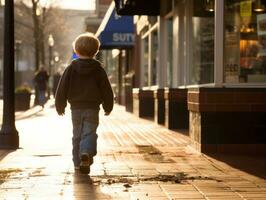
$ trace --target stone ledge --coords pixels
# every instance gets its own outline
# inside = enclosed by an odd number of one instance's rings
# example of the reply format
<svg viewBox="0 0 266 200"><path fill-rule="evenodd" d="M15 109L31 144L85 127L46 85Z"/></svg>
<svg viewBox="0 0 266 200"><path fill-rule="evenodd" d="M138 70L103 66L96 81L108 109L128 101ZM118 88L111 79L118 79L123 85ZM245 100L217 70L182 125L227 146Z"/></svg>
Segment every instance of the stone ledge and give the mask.
<svg viewBox="0 0 266 200"><path fill-rule="evenodd" d="M188 108L190 111L203 112L266 112L266 88L196 88L198 89L193 88L188 90Z"/></svg>
<svg viewBox="0 0 266 200"><path fill-rule="evenodd" d="M172 100L180 102L186 102L187 100L187 91L188 91L187 89L171 88L165 88L164 94L164 98L167 100Z"/></svg>
<svg viewBox="0 0 266 200"><path fill-rule="evenodd" d="M166 90L162 89L157 89L159 90L154 90L154 98L157 99L162 99L163 101L164 97L164 91Z"/></svg>
<svg viewBox="0 0 266 200"><path fill-rule="evenodd" d="M154 92L153 90L143 90L138 88L134 88L133 91L133 98L153 98Z"/></svg>
<svg viewBox="0 0 266 200"><path fill-rule="evenodd" d="M266 144L200 144L194 141L191 141L191 146L197 151L201 153L207 154L210 153L221 153L230 154L234 153L234 154L253 155L266 155Z"/></svg>

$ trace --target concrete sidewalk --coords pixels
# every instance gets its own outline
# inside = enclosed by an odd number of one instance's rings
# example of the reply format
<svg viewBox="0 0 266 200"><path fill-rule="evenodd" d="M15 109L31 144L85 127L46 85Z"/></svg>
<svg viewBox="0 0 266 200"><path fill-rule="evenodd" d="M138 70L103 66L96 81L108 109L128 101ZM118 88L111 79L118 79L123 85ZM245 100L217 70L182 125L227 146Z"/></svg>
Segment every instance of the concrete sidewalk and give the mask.
<svg viewBox="0 0 266 200"><path fill-rule="evenodd" d="M158 200L169 199L257 199L266 199L266 167L265 158L215 155L211 157L196 153L189 145L189 141L187 137L146 120L140 119L124 111L124 107L116 106L114 112L108 117L101 115L100 125L98 129L98 154L94 159L90 176L74 173L71 157L71 135L72 129L70 113L67 109L66 116L58 117L51 103L44 111L33 112L26 118L22 118L16 122L20 137L20 149L12 152L0 151L2 158L0 162L0 199L16 200L21 199L43 199L47 200L68 199L82 200L111 199L131 199L138 200L154 199Z"/></svg>

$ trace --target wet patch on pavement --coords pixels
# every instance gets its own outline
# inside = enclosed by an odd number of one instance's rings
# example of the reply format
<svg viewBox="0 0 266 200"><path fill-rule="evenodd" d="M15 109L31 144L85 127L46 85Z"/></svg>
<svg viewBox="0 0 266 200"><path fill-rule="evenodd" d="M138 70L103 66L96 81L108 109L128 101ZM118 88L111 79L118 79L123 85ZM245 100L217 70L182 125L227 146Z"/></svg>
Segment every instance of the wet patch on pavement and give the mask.
<svg viewBox="0 0 266 200"><path fill-rule="evenodd" d="M34 177L47 176L47 173L46 175L42 169L37 169L35 170L29 174L29 177Z"/></svg>
<svg viewBox="0 0 266 200"><path fill-rule="evenodd" d="M136 145L137 148L140 154L144 154L143 155L144 160L151 162L158 163L173 163L175 162L171 159L166 159L162 154L162 152L153 146L151 145Z"/></svg>

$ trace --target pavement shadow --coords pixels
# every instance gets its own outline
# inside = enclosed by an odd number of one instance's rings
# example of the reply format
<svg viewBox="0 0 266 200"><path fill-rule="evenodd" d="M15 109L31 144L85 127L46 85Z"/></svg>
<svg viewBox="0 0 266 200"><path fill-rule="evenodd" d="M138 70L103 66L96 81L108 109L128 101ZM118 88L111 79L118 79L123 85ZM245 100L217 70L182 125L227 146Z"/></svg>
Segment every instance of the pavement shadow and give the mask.
<svg viewBox="0 0 266 200"><path fill-rule="evenodd" d="M17 120L21 120L34 117L43 117L41 116L45 115L43 111L47 109L55 109L54 101L52 98L50 101L49 99L45 105L45 106L44 110L41 106L37 105L34 105L32 102L32 105L29 110L17 112L15 113L16 119Z"/></svg>
<svg viewBox="0 0 266 200"><path fill-rule="evenodd" d="M208 156L214 159L227 164L234 168L238 169L247 173L261 178L266 179L266 158L265 156L253 155L237 155L217 154L208 154Z"/></svg>
<svg viewBox="0 0 266 200"><path fill-rule="evenodd" d="M110 196L104 194L100 191L100 187L97 185L95 185L93 181L89 175L87 175L79 173L74 173L73 178L73 188L74 196L76 200L87 199L95 200L98 199L109 199Z"/></svg>
<svg viewBox="0 0 266 200"><path fill-rule="evenodd" d="M42 113L43 109L42 111L41 107L37 106L38 107L33 107L33 108L27 111L19 113L16 113L16 120L21 120L33 117L39 117L43 115Z"/></svg>
<svg viewBox="0 0 266 200"><path fill-rule="evenodd" d="M0 161L5 158L8 154L13 152L16 150L10 150L0 149Z"/></svg>

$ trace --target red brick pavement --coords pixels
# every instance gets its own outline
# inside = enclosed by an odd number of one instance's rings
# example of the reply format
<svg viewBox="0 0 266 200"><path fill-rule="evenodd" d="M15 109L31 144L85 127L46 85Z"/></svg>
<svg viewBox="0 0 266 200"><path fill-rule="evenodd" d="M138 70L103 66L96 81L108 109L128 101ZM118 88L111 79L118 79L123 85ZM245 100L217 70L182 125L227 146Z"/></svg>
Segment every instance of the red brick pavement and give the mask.
<svg viewBox="0 0 266 200"><path fill-rule="evenodd" d="M138 118L124 111L124 107L116 106L114 111L108 118L101 114L98 132L98 153L91 168L90 176L74 173L71 157L71 125L69 109L64 117L57 116L51 103L44 111L32 110L15 122L20 135L20 149L12 152L0 151L1 158L0 165L0 199L43 199L47 200L68 199L82 200L89 199L133 199L138 200L154 199L158 200L167 199L256 199L261 200L266 198L266 166L264 158L236 156L224 156L220 155L208 156L199 154L190 147L188 138L177 132L171 131L150 121Z"/></svg>

